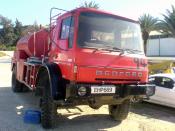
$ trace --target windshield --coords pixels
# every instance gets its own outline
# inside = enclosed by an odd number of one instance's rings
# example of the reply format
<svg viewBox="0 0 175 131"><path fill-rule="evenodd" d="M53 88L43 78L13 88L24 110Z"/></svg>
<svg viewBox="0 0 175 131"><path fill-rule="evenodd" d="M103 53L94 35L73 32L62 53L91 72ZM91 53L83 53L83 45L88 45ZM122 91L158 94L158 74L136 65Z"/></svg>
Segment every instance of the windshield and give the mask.
<svg viewBox="0 0 175 131"><path fill-rule="evenodd" d="M139 24L127 21L125 21L109 15L98 14L96 13L84 12L80 14L79 20L78 39L78 46L83 48L84 47L106 48L110 48L108 47L115 48L126 49L130 49L143 52L141 33Z"/></svg>

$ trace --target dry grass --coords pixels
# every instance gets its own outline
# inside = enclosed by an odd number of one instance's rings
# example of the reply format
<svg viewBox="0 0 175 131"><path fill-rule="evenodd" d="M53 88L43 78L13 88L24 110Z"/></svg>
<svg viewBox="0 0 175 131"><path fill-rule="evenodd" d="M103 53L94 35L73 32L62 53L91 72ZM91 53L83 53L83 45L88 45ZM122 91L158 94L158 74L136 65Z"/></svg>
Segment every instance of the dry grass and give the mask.
<svg viewBox="0 0 175 131"><path fill-rule="evenodd" d="M0 57L5 56L7 55L3 52L0 52Z"/></svg>

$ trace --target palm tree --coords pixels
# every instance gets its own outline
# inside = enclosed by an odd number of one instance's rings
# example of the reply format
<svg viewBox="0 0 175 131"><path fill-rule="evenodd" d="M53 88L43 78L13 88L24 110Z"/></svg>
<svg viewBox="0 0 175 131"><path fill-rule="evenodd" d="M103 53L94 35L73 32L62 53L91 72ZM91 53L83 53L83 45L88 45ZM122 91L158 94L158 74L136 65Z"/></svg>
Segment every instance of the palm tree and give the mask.
<svg viewBox="0 0 175 131"><path fill-rule="evenodd" d="M147 41L149 37L150 32L156 30L157 30L158 19L153 17L149 14L143 14L143 15L139 17L139 22L141 27L143 42L144 40L144 51L146 55L147 49Z"/></svg>
<svg viewBox="0 0 175 131"><path fill-rule="evenodd" d="M89 8L93 8L98 9L99 8L99 4L98 4L93 1L89 2L89 3L85 1L84 3L80 5L80 7Z"/></svg>
<svg viewBox="0 0 175 131"><path fill-rule="evenodd" d="M163 31L165 33L172 35L174 38L175 36L175 8L172 4L172 10L171 11L167 9L167 14L163 14L164 20L161 21L159 25L162 32Z"/></svg>

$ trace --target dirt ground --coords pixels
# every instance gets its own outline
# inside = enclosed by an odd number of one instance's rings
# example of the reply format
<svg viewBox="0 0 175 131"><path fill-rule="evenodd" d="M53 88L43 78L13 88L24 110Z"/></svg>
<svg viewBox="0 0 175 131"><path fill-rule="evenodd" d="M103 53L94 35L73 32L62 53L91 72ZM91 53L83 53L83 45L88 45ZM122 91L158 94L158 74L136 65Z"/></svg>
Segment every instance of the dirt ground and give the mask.
<svg viewBox="0 0 175 131"><path fill-rule="evenodd" d="M147 103L137 103L132 105L128 118L121 123L112 120L108 115L108 107L106 106L101 107L99 110L94 110L87 106L78 106L74 108L70 109L58 109L58 114L56 123L57 127L53 130L66 131L94 131L98 130L111 131L175 131L175 109L161 106ZM11 82L10 59L9 55L0 59L0 131L43 131L43 128L39 125L31 124L27 124L23 122L23 117L25 110L32 109L38 109L38 100L32 92L28 93L12 93L10 83Z"/></svg>

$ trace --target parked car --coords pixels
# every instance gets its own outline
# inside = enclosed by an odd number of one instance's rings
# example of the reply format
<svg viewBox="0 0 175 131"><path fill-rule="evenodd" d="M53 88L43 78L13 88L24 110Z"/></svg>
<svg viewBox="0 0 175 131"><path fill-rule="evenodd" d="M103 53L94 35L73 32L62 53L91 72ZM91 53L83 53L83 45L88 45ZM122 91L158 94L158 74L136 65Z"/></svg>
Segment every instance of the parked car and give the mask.
<svg viewBox="0 0 175 131"><path fill-rule="evenodd" d="M155 95L151 96L149 100L145 100L149 102L158 104L167 106L172 107L174 107L175 109L175 74L156 74L154 75L150 75L149 78L149 83L157 85L156 86L156 88Z"/></svg>

